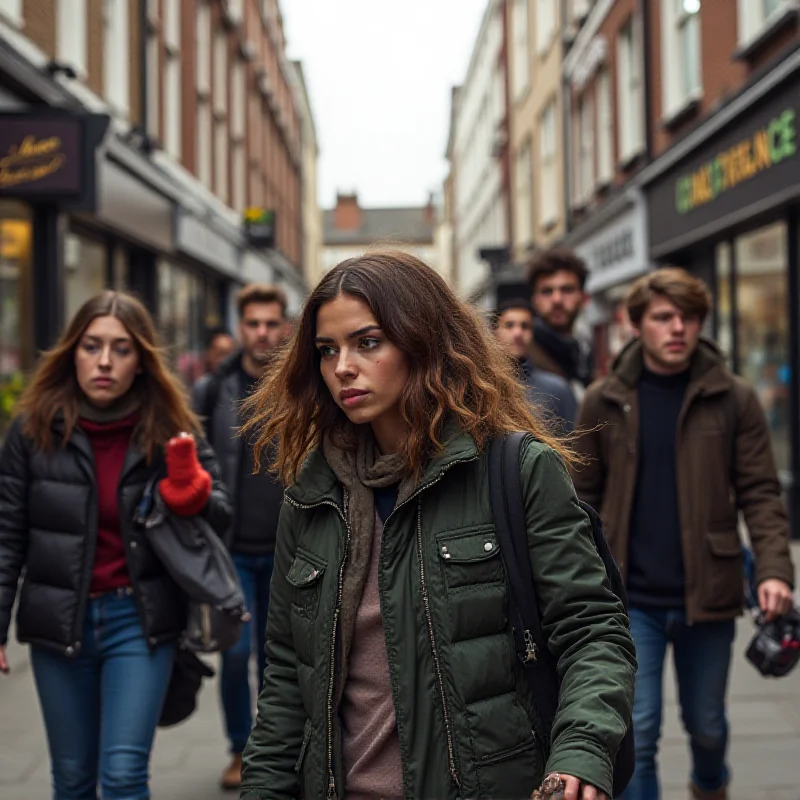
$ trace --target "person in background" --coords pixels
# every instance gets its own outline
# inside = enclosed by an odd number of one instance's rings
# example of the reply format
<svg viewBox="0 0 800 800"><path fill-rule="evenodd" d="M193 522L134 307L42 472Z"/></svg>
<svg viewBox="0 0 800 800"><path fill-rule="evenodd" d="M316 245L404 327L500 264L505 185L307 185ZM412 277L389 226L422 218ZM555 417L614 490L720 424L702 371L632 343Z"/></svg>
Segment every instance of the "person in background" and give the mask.
<svg viewBox="0 0 800 800"><path fill-rule="evenodd" d="M285 337L287 298L280 288L267 285L249 285L242 289L237 298L240 349L227 358L208 379L196 387L193 396L194 408L204 421L208 438L220 462L223 478L230 491L234 512L233 524L225 538L241 581L252 622L244 623L238 644L222 653L222 667L220 681L221 699L232 760L223 772L220 782L225 790L237 790L241 780L242 753L252 726L253 699L250 684L251 657L255 651L260 681L265 667L265 630L277 526L284 488L254 457L252 442L238 435L243 419L240 408L241 402L250 396Z"/></svg>
<svg viewBox="0 0 800 800"><path fill-rule="evenodd" d="M231 333L223 326L218 326L208 331L206 340L205 363L207 373L213 373L237 348L237 344L235 339Z"/></svg>
<svg viewBox="0 0 800 800"><path fill-rule="evenodd" d="M102 798L149 798L149 754L172 672L176 643L185 627L187 600L156 557L142 531L132 523L136 506L152 475L166 473L158 488L170 512L184 516L203 515L220 534L230 523L230 507L213 454L200 435L202 429L179 382L169 372L159 353L152 319L137 298L107 290L83 304L53 349L44 354L22 397L0 457L0 672L9 672L5 651L12 607L18 593L17 637L30 645L30 659L47 735L55 800L82 800Z"/></svg>
<svg viewBox="0 0 800 800"><path fill-rule="evenodd" d="M629 722L636 660L622 605L607 585L604 566L592 543L589 518L579 506L565 464L571 453L541 425L498 342L475 311L458 300L439 274L411 254L385 251L343 261L325 276L307 301L290 347L284 350L247 406L259 448L274 448L277 470L288 487L280 518L267 628L268 662L255 725L246 748L241 797L257 799L434 800L528 798L548 772L561 774L568 800L607 800L611 790L612 760ZM563 678L554 727L544 732L512 642L504 571L489 504L487 446L493 437L518 429L532 432L520 456L530 557L548 645Z"/></svg>
<svg viewBox="0 0 800 800"><path fill-rule="evenodd" d="M534 335L534 312L529 302L520 298L513 298L500 303L495 316L495 330L498 339L508 353L515 361L520 379L524 384L530 401L535 407L543 409L554 424L557 432L571 433L574 429L577 412L577 404L568 382L561 376L538 369L531 362L529 357Z"/></svg>
<svg viewBox="0 0 800 800"><path fill-rule="evenodd" d="M579 425L589 430L576 442L589 464L572 475L580 498L600 511L608 540L626 582L630 605L630 623L639 661L633 715L637 767L624 800L656 800L660 797L656 760L662 720L662 677L666 648L672 644L683 723L689 735L692 755L691 796L699 800L725 800L730 775L726 760L728 738L725 699L736 617L742 612L744 597L742 550L738 528L739 510L743 512L755 553L758 603L769 620L791 608L794 572L789 549L789 528L765 417L753 388L729 371L718 348L699 334L712 302L705 283L681 269L663 268L640 278L631 289L625 304L636 335L617 357L611 374L589 387L579 415Z"/></svg>
<svg viewBox="0 0 800 800"><path fill-rule="evenodd" d="M584 290L588 272L585 262L568 249L555 248L538 253L529 264L528 277L531 294L531 301L536 315L530 360L537 369L559 375L570 383L577 401L581 399L586 386L592 381L594 368L591 350L574 336L575 321L588 300Z"/></svg>

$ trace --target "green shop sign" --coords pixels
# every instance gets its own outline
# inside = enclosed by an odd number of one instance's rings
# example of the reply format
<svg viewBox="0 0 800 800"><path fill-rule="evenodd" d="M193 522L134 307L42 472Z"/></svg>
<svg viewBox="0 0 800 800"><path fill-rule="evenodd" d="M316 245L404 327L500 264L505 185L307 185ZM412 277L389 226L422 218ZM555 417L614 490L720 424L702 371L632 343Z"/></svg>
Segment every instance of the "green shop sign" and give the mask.
<svg viewBox="0 0 800 800"><path fill-rule="evenodd" d="M738 142L692 172L677 178L675 186L675 203L678 214L686 214L713 201L721 194L792 157L797 154L796 115L795 109L786 109L775 117L765 126L757 130L749 137Z"/></svg>

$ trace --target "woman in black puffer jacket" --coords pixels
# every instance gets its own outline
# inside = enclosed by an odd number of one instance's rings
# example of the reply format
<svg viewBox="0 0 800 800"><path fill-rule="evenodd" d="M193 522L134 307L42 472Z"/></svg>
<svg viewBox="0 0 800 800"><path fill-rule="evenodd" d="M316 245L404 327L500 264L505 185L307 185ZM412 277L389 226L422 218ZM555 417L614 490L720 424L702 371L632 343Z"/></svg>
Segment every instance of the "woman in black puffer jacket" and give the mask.
<svg viewBox="0 0 800 800"><path fill-rule="evenodd" d="M158 483L162 498L172 513L189 516L202 513L220 534L229 524L230 508L211 449L204 441L176 434L201 431L180 384L168 371L157 349L154 326L146 309L133 297L108 290L88 301L79 311L54 349L45 354L27 389L0 456L0 671L9 671L5 653L11 611L24 568L17 618L17 638L31 645L31 660L51 751L54 800L94 798L101 783L103 798L149 798L147 762L172 669L176 644L185 624L186 600L131 520L144 488L157 469L166 476Z"/></svg>

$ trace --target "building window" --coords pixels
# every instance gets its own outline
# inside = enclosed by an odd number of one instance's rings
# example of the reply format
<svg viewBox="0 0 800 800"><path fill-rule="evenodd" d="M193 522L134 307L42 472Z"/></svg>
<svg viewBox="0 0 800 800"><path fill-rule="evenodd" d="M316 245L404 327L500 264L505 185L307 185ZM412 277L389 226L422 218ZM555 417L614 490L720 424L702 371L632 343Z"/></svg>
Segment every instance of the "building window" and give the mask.
<svg viewBox="0 0 800 800"><path fill-rule="evenodd" d="M515 180L516 190L515 217L516 241L519 246L526 247L532 240L533 198L532 153L531 141L527 140L522 146L515 159Z"/></svg>
<svg viewBox="0 0 800 800"><path fill-rule="evenodd" d="M663 112L665 117L669 117L679 112L685 105L698 97L701 91L700 16L701 0L662 0L662 58L664 81Z"/></svg>
<svg viewBox="0 0 800 800"><path fill-rule="evenodd" d="M540 56L544 56L548 50L556 32L557 22L557 15L556 0L535 0L536 4L536 30L537 52Z"/></svg>
<svg viewBox="0 0 800 800"><path fill-rule="evenodd" d="M772 20L782 12L792 7L792 0L738 0L737 6L738 16L738 27L739 43L745 45L759 36L763 29L769 25Z"/></svg>
<svg viewBox="0 0 800 800"><path fill-rule="evenodd" d="M147 39L146 53L147 67L147 121L148 133L156 139L160 138L160 101L161 87L160 54L161 47L158 32L149 32Z"/></svg>
<svg viewBox="0 0 800 800"><path fill-rule="evenodd" d="M182 148L182 114L181 39L181 0L172 0L172 2L166 2L163 7L164 11L163 25L165 46L164 81L164 146L167 153L177 160L181 160Z"/></svg>
<svg viewBox="0 0 800 800"><path fill-rule="evenodd" d="M130 89L129 58L129 15L128 0L104 0L104 44L103 48L104 64L104 95L110 106L122 116L127 117L129 111Z"/></svg>
<svg viewBox="0 0 800 800"><path fill-rule="evenodd" d="M227 202L228 196L228 122L227 118L228 104L228 49L227 34L224 30L216 33L214 41L214 88L213 97L214 119L214 177L215 193L223 202Z"/></svg>
<svg viewBox="0 0 800 800"><path fill-rule="evenodd" d="M513 70L512 74L513 86L513 96L515 100L519 99L528 89L530 82L530 47L529 0L514 0L512 7L513 44Z"/></svg>
<svg viewBox="0 0 800 800"><path fill-rule="evenodd" d="M211 84L211 33L210 10L208 0L201 0L197 6L196 31L196 86L198 93L206 95L210 92Z"/></svg>
<svg viewBox="0 0 800 800"><path fill-rule="evenodd" d="M539 126L539 155L540 165L539 194L539 222L541 227L545 228L557 221L558 213L557 185L556 142L556 109L555 102L551 101L541 115Z"/></svg>
<svg viewBox="0 0 800 800"><path fill-rule="evenodd" d="M231 96L231 143L233 172L232 177L232 205L235 210L242 212L247 204L246 197L247 190L246 181L247 158L246 145L246 73L243 62L237 60L234 65L231 76L232 89Z"/></svg>
<svg viewBox="0 0 800 800"><path fill-rule="evenodd" d="M633 16L620 30L617 39L618 139L619 160L624 163L640 153L644 147L644 107L643 103L641 57L639 29Z"/></svg>
<svg viewBox="0 0 800 800"><path fill-rule="evenodd" d="M587 91L581 96L578 106L576 125L576 146L575 197L576 205L585 205L591 199L594 188L595 180L594 147L594 112L591 94Z"/></svg>
<svg viewBox="0 0 800 800"><path fill-rule="evenodd" d="M87 15L86 0L58 0L56 7L56 55L58 60L68 64L73 67L80 78L86 77L87 43Z"/></svg>
<svg viewBox="0 0 800 800"><path fill-rule="evenodd" d="M212 120L210 94L211 84L211 37L210 8L207 0L203 0L197 5L196 38L197 47L196 53L197 126L196 135L197 150L196 155L196 175L207 188L212 188Z"/></svg>
<svg viewBox="0 0 800 800"><path fill-rule="evenodd" d="M598 132L597 175L598 182L605 185L611 183L614 174L613 145L613 132L614 124L612 109L611 82L608 70L604 67L598 74L596 85L597 99Z"/></svg>
<svg viewBox="0 0 800 800"><path fill-rule="evenodd" d="M6 20L16 27L21 27L23 22L22 12L23 0L0 0L0 17Z"/></svg>

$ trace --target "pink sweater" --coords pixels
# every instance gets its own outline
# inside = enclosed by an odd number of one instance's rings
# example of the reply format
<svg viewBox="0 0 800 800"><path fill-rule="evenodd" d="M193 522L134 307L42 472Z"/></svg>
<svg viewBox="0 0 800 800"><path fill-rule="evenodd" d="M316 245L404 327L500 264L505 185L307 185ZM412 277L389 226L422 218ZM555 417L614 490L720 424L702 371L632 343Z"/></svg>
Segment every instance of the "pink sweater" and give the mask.
<svg viewBox="0 0 800 800"><path fill-rule="evenodd" d="M402 797L402 767L391 688L389 667L380 608L378 574L383 525L376 511L370 566L361 601L357 613L353 641L348 664L348 673L340 708L342 727L342 745L345 774L346 800L394 800Z"/></svg>

